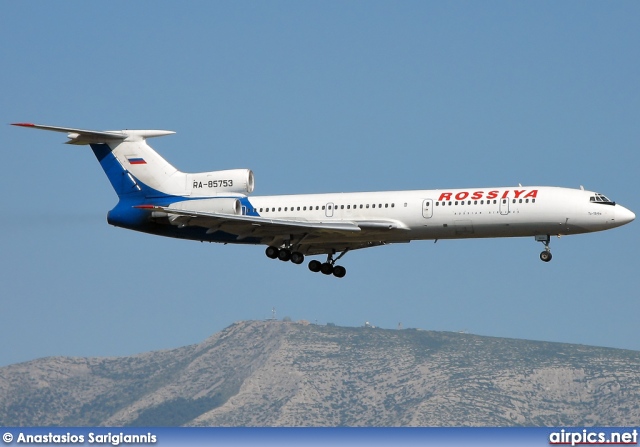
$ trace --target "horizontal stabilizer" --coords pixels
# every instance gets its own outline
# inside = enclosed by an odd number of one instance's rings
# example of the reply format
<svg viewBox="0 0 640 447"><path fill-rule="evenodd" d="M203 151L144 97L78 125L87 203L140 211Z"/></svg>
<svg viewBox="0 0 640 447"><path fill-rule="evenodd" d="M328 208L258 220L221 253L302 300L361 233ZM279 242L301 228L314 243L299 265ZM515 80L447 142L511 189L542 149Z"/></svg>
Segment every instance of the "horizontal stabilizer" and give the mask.
<svg viewBox="0 0 640 447"><path fill-rule="evenodd" d="M130 130L108 131L100 131L51 126L28 123L15 123L11 125L23 127L60 132L68 133L69 140L65 144L83 145L97 143L105 143L117 141L139 141L143 139L174 134L176 132L163 130Z"/></svg>

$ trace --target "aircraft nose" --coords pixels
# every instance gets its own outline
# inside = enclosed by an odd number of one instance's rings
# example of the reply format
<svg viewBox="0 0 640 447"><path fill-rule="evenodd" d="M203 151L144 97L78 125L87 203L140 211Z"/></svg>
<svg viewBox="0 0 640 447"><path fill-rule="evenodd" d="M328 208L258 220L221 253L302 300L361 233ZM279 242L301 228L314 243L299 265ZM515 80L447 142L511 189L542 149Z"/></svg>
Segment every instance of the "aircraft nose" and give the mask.
<svg viewBox="0 0 640 447"><path fill-rule="evenodd" d="M626 224L634 220L636 216L632 211L620 205L616 205L615 215L615 219L617 224L622 225Z"/></svg>

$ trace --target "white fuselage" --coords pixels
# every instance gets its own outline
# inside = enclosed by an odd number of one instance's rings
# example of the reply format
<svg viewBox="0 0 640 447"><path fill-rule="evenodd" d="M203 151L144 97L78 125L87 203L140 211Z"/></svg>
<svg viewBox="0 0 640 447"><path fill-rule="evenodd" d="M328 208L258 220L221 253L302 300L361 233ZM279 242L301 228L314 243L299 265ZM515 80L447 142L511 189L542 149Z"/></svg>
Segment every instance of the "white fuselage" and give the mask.
<svg viewBox="0 0 640 447"><path fill-rule="evenodd" d="M636 215L620 205L589 201L596 193L589 191L556 187L519 187L371 192L247 197L253 208L245 211L250 213L254 212L265 218L320 221L364 221L397 222L396 228L380 226L379 231L386 242L425 239L508 237L544 235L566 235L605 230L630 222ZM370 233L344 235L349 240L367 238Z"/></svg>

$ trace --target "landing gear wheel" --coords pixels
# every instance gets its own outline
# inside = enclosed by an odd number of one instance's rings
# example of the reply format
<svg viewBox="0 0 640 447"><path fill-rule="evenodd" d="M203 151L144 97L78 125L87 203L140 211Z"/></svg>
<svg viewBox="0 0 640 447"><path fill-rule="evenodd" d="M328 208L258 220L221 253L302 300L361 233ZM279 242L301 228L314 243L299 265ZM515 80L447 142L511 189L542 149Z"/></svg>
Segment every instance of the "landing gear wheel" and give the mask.
<svg viewBox="0 0 640 447"><path fill-rule="evenodd" d="M544 262L548 262L552 259L552 255L549 246L551 235L547 234L545 235L537 235L535 236L535 240L544 244L545 249L544 251L540 253L540 259Z"/></svg>
<svg viewBox="0 0 640 447"><path fill-rule="evenodd" d="M333 275L338 278L341 278L345 276L346 274L346 270L343 266L337 265L335 266L333 266Z"/></svg>
<svg viewBox="0 0 640 447"><path fill-rule="evenodd" d="M322 264L317 260L313 260L309 262L308 267L310 271L314 272L318 272L321 270L321 266Z"/></svg>
<svg viewBox="0 0 640 447"><path fill-rule="evenodd" d="M291 254L291 262L298 265L303 263L304 261L304 256L302 253L298 252L294 252L292 253Z"/></svg>
<svg viewBox="0 0 640 447"><path fill-rule="evenodd" d="M269 246L265 251L266 256L270 258L270 259L274 259L278 258L279 252L280 251L277 247Z"/></svg>
<svg viewBox="0 0 640 447"><path fill-rule="evenodd" d="M327 275L331 275L333 273L334 269L333 265L329 263L322 263L321 266L320 270L323 274Z"/></svg>
<svg viewBox="0 0 640 447"><path fill-rule="evenodd" d="M552 258L552 255L550 251L546 251L546 250L540 253L540 259L545 262L549 262Z"/></svg>
<svg viewBox="0 0 640 447"><path fill-rule="evenodd" d="M279 260L284 261L286 261L285 262L290 260L292 255L289 249L283 248L284 249L280 249L277 256Z"/></svg>

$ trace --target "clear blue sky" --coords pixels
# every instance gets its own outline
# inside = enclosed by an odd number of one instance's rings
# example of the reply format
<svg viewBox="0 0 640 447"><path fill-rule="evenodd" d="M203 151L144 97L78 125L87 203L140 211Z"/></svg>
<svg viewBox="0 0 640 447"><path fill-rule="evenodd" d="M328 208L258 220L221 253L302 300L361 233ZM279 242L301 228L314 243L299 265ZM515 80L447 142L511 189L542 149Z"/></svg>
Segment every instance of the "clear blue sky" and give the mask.
<svg viewBox="0 0 640 447"><path fill-rule="evenodd" d="M88 146L64 146L65 135L10 127L20 121L93 129L149 128L174 130L178 134L150 141L151 145L183 172L250 167L256 173L256 195L270 194L523 185L586 186L639 213L638 181L640 129L640 3L631 1L499 2L257 1L227 2L6 2L0 17L1 146L3 159L0 280L0 366L46 356L118 356L196 343L238 320L269 318L274 306L278 316L356 327L367 321L380 327L464 331L482 335L565 342L640 350L639 222L607 232L551 240L554 260L546 265L537 258L542 246L531 238L410 243L353 252L343 259L349 275L341 280L310 273L306 267L266 259L263 247L208 244L155 237L108 226L105 215L118 200Z"/></svg>

